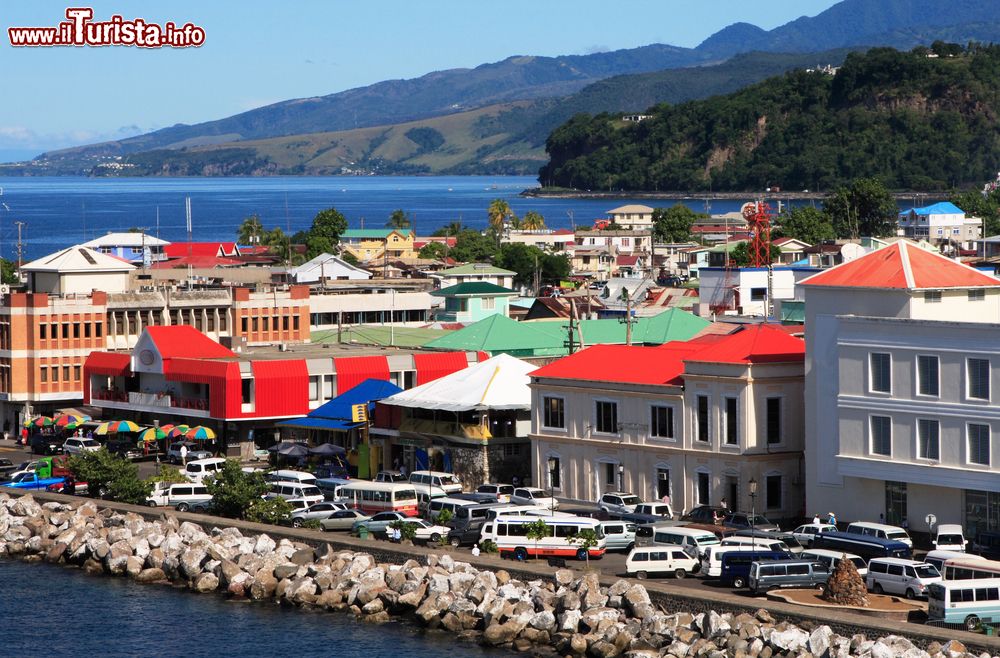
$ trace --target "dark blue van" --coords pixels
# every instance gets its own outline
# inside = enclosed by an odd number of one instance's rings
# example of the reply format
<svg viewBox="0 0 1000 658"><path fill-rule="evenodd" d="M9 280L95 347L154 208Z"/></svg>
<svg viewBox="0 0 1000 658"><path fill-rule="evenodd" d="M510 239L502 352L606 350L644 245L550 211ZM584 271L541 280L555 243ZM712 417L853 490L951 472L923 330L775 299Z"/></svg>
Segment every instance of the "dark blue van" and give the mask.
<svg viewBox="0 0 1000 658"><path fill-rule="evenodd" d="M796 559L795 555L791 553L782 551L749 550L745 551L731 551L723 554L721 560L721 574L720 578L723 583L738 589L746 587L748 583L751 566L753 562Z"/></svg>
<svg viewBox="0 0 1000 658"><path fill-rule="evenodd" d="M810 548L819 548L844 552L854 554L867 561L876 558L889 557L893 558L910 559L912 555L911 548L902 542L853 533L835 531L818 534Z"/></svg>

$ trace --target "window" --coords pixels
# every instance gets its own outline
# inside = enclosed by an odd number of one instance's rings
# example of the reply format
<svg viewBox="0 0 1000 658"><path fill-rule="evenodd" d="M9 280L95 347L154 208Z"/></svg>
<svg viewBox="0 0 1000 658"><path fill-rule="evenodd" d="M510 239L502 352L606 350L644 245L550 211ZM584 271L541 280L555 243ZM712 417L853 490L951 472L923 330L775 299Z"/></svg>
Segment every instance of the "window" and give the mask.
<svg viewBox="0 0 1000 658"><path fill-rule="evenodd" d="M596 432L613 434L618 433L617 408L617 403L606 401L596 401L595 407L596 413Z"/></svg>
<svg viewBox="0 0 1000 658"><path fill-rule="evenodd" d="M871 446L871 452L876 455L891 456L891 418L884 416L872 416L870 420Z"/></svg>
<svg viewBox="0 0 1000 658"><path fill-rule="evenodd" d="M81 366L77 365L73 365L73 381L80 381L81 377Z"/></svg>
<svg viewBox="0 0 1000 658"><path fill-rule="evenodd" d="M924 299L926 303L941 303L941 291L924 291Z"/></svg>
<svg viewBox="0 0 1000 658"><path fill-rule="evenodd" d="M545 427L565 429L564 402L562 398L545 396L543 399L543 406L544 410L543 419L543 424Z"/></svg>
<svg viewBox="0 0 1000 658"><path fill-rule="evenodd" d="M84 337L87 338L91 338L92 331L91 324L92 323L86 322L88 323L84 323Z"/></svg>
<svg viewBox="0 0 1000 658"><path fill-rule="evenodd" d="M765 504L767 509L780 509L782 506L782 475L766 476L765 483Z"/></svg>
<svg viewBox="0 0 1000 658"><path fill-rule="evenodd" d="M63 381L67 382L71 381L71 371L69 365L65 365L62 367L63 375Z"/></svg>
<svg viewBox="0 0 1000 658"><path fill-rule="evenodd" d="M731 445L738 445L738 423L737 402L737 398L725 398L726 444Z"/></svg>
<svg viewBox="0 0 1000 658"><path fill-rule="evenodd" d="M59 382L59 366L51 366L51 378L52 382Z"/></svg>
<svg viewBox="0 0 1000 658"><path fill-rule="evenodd" d="M73 338L76 339L80 338L80 327L79 323L74 323L72 329L73 334Z"/></svg>
<svg viewBox="0 0 1000 658"><path fill-rule="evenodd" d="M990 425L969 423L967 431L968 433L968 461L975 464L986 465L990 465Z"/></svg>
<svg viewBox="0 0 1000 658"><path fill-rule="evenodd" d="M63 323L62 326L62 338L64 339L68 339L70 335L70 327L69 323Z"/></svg>
<svg viewBox="0 0 1000 658"><path fill-rule="evenodd" d="M549 470L550 488L557 489L561 488L561 481L560 477L561 465L560 459L556 457L550 457L547 461L547 465L551 465L551 469Z"/></svg>
<svg viewBox="0 0 1000 658"><path fill-rule="evenodd" d="M967 361L967 383L968 397L976 399L990 400L990 363L988 359L983 359L969 358Z"/></svg>
<svg viewBox="0 0 1000 658"><path fill-rule="evenodd" d="M99 322L95 324L95 335L98 339L102 337L103 329L103 323Z"/></svg>
<svg viewBox="0 0 1000 658"><path fill-rule="evenodd" d="M651 407L651 418L650 422L651 436L659 438L666 438L671 439L674 437L673 420L673 407L655 405Z"/></svg>
<svg viewBox="0 0 1000 658"><path fill-rule="evenodd" d="M918 419L918 457L922 459L939 460L939 422L935 420L925 419Z"/></svg>
<svg viewBox="0 0 1000 658"><path fill-rule="evenodd" d="M937 356L923 355L917 356L918 374L918 394L937 397L939 394L939 361Z"/></svg>
<svg viewBox="0 0 1000 658"><path fill-rule="evenodd" d="M490 297L488 298L482 298L482 310L496 310L496 298Z"/></svg>
<svg viewBox="0 0 1000 658"><path fill-rule="evenodd" d="M976 302L985 300L985 289L974 289L967 292L969 302Z"/></svg>
<svg viewBox="0 0 1000 658"><path fill-rule="evenodd" d="M697 396L697 440L707 442L710 440L709 425L709 400L708 396Z"/></svg>
<svg viewBox="0 0 1000 658"><path fill-rule="evenodd" d="M48 379L48 368L43 365L40 369L40 382L47 383Z"/></svg>
<svg viewBox="0 0 1000 658"><path fill-rule="evenodd" d="M607 488L613 489L615 485L616 473L616 464L608 462L604 464L605 470L605 474L606 484Z"/></svg>
<svg viewBox="0 0 1000 658"><path fill-rule="evenodd" d="M890 355L886 353L870 353L870 391L887 393L891 393L891 374L890 370L891 364Z"/></svg>
<svg viewBox="0 0 1000 658"><path fill-rule="evenodd" d="M706 505L710 504L709 500L710 496L710 474L703 472L699 472L697 475L697 490L696 494L697 500L697 504L702 505Z"/></svg>
<svg viewBox="0 0 1000 658"><path fill-rule="evenodd" d="M781 443L781 405L782 399L778 397L774 397L766 399L766 438L768 444L774 444Z"/></svg>
<svg viewBox="0 0 1000 658"><path fill-rule="evenodd" d="M297 332L300 328L300 319L298 315L294 315L292 319L293 321L293 330Z"/></svg>
<svg viewBox="0 0 1000 658"><path fill-rule="evenodd" d="M320 396L320 375L313 375L309 377L309 401L318 401Z"/></svg>
<svg viewBox="0 0 1000 658"><path fill-rule="evenodd" d="M761 302L766 300L766 295L767 291L766 287L759 287L757 288L751 288L751 301L756 301Z"/></svg>
<svg viewBox="0 0 1000 658"><path fill-rule="evenodd" d="M47 330L48 324L41 324L39 327L39 336L41 340L47 340Z"/></svg>
<svg viewBox="0 0 1000 658"><path fill-rule="evenodd" d="M246 378L241 380L241 404L252 404L253 379Z"/></svg>

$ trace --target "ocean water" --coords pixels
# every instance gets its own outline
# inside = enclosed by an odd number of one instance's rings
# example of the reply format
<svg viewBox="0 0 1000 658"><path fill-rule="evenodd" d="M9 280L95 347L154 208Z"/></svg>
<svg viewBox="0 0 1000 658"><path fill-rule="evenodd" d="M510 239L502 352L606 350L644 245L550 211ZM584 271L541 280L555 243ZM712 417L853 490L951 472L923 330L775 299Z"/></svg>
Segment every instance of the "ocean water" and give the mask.
<svg viewBox="0 0 1000 658"><path fill-rule="evenodd" d="M420 235L429 235L433 230L456 220L479 230L487 225L486 211L492 199L503 197L520 216L531 209L541 213L551 228L588 226L612 208L629 203L672 205L674 201L565 199L537 199L518 196L521 191L538 185L532 177L339 177L94 179L69 177L34 178L0 177L0 256L11 258L16 254L17 221L25 222L22 231L26 259L32 259L113 231L125 231L132 227L145 227L147 232L171 241L186 240L185 197L191 197L194 240L234 240L239 223L252 212L259 215L268 229L277 226L292 233L308 227L317 211L334 206L346 216L351 227L382 228L393 210L401 209L410 214ZM710 209L714 214L738 210L742 201L713 201ZM684 201L701 213L706 205L700 201Z"/></svg>
<svg viewBox="0 0 1000 658"><path fill-rule="evenodd" d="M55 657L151 656L168 657L237 656L244 658L271 656L336 656L340 658L376 658L384 655L405 658L440 658L447 654L488 658L506 656L505 652L484 649L472 643L459 643L444 633L426 633L400 622L375 627L356 620L351 615L285 608L269 603L234 602L215 595L201 595L166 586L140 585L125 578L88 576L80 570L39 563L33 564L0 559L0 617L5 625L0 653L5 656L41 655Z"/></svg>

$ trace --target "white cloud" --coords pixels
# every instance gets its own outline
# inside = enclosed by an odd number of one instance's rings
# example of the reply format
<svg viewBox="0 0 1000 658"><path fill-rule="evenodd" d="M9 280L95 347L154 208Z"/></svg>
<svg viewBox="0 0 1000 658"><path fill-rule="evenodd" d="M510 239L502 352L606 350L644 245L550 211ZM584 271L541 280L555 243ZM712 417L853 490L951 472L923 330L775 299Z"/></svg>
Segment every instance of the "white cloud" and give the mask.
<svg viewBox="0 0 1000 658"><path fill-rule="evenodd" d="M0 126L0 148L13 149L29 149L50 150L105 141L121 139L143 133L148 131L136 125L123 126L111 131L100 131L81 129L60 132L40 133L24 126L14 125L10 126Z"/></svg>

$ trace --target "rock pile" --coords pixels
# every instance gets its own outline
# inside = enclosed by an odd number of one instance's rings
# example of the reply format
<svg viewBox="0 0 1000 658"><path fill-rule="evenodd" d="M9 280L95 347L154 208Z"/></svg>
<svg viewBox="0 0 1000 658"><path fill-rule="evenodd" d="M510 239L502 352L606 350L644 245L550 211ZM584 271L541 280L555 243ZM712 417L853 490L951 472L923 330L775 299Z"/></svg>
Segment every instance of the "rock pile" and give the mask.
<svg viewBox="0 0 1000 658"><path fill-rule="evenodd" d="M702 656L710 657L769 658L776 656L813 656L817 658L852 656L915 658L925 656L956 658L971 656L958 641L921 650L904 637L892 636L871 640L862 635L843 637L824 625L810 631L774 619L765 610L741 614L664 612L652 603L644 586L623 579L603 588L593 572L578 578L569 570L558 570L553 580L518 581L505 571L479 570L444 553L429 557L426 565L411 559L402 564L381 564L368 554L314 547L264 535L247 536L231 526L206 533L200 526L169 516L150 522L136 514L98 510L92 501L76 506L50 502L40 506L31 496L13 498L0 493L0 556L78 565L95 574L126 575L140 582L182 584L197 592L222 592L230 596L351 612L365 622L380 623L403 616L430 628L441 628L462 639L542 655L644 658Z"/></svg>
<svg viewBox="0 0 1000 658"><path fill-rule="evenodd" d="M837 564L829 579L824 597L826 601L840 605L859 607L869 607L870 603L867 594L867 588L856 567L845 555Z"/></svg>

